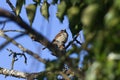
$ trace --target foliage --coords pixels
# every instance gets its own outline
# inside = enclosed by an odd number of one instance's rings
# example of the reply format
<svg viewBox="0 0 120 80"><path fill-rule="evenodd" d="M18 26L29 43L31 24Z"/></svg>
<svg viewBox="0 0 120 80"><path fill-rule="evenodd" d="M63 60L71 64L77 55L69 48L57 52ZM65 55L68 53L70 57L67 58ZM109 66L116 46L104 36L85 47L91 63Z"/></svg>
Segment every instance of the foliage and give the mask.
<svg viewBox="0 0 120 80"><path fill-rule="evenodd" d="M57 11L56 16L60 21L62 23L66 15L69 21L69 28L72 34L73 38L82 30L83 30L85 38L85 43L83 43L80 47L73 43L72 48L67 51L65 55L60 58L60 59L46 63L46 70L50 71L55 72L55 73L47 75L46 74L42 76L42 78L47 77L52 80L53 79L55 79L57 74L61 74L56 72L62 70L64 63L68 64L69 67L73 70L74 74L75 80L79 80L78 76L79 77L84 77L83 80L120 80L120 32L120 0L53 0L53 2L48 4L47 0L42 1L40 0L33 0L34 3L29 4L26 8L27 15L31 25L32 25L35 16L36 10L40 5L40 11L44 18L48 20L49 18L49 6L53 5L57 5ZM81 50L85 50L89 53L88 54L85 59L84 62L82 70L78 70L79 61L79 57L75 58L70 58L69 55L76 53L78 57L81 51ZM19 15L21 11L22 7L25 3L26 2L22 1L18 0L16 5L16 14ZM72 74L70 74L66 76L70 76ZM41 80L40 77L37 79ZM87 46L91 45L91 47ZM19 1L20 4L18 4ZM82 74L79 73L82 72Z"/></svg>

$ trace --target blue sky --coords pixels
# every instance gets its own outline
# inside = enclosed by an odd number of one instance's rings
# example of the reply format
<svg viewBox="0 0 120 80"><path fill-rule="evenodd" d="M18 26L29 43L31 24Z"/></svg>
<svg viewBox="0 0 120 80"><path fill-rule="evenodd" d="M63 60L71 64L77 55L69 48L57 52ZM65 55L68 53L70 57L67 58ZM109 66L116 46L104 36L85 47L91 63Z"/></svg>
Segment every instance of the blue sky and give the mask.
<svg viewBox="0 0 120 80"><path fill-rule="evenodd" d="M33 25L33 28L45 36L51 41L52 41L56 34L62 29L66 29L69 34L69 38L68 38L69 40L68 41L72 40L72 38L70 30L69 30L67 17L66 16L64 20L62 24L58 19L57 19L55 15L56 15L56 11L57 11L56 5L52 5L51 7L50 5L50 10L49 10L51 18L50 16L49 21L49 23L46 19L42 18L44 17L40 14L39 9L38 7L36 15ZM56 57L51 55L49 50L48 49L42 50L43 46L40 44L31 40L29 36L24 36L15 40L24 46L24 47L29 49L36 53L38 53L42 58L49 59L51 60L56 58ZM14 69L19 71L28 72L39 72L44 70L44 67L45 65L41 63L36 60L32 59L34 58L26 54L28 63L26 64L28 65L24 64L24 59L23 57L21 58L16 62L15 63ZM0 51L0 67L1 67L5 68L10 69L11 65L11 63L12 57L9 57L9 52L6 50L7 48L12 50L16 52L21 52L19 48L18 48L12 44L10 43L9 45L4 48L4 49ZM7 22L5 29L8 30L22 30L21 28L14 23L13 22L9 22L8 24ZM6 4L6 0L0 0L0 8L3 8L7 10L11 11L11 10L7 3ZM25 7L27 6L25 5L22 10L21 14L20 14L24 21L26 21L28 24L29 22L26 15L26 12L24 8ZM12 78L14 77L9 77L5 78L5 77L6 76L0 75L0 79L3 80L21 80L23 79ZM15 36L17 34L14 32L8 32L10 33L5 33L7 34L11 37ZM83 37L82 32L80 32L82 38L80 38L78 39L82 42L84 42L84 38ZM0 37L0 44L6 40ZM27 4L31 3L32 0L27 0L26 2ZM15 6L15 1L17 0L10 0ZM4 18L0 18L1 21ZM3 25L0 25L0 29L2 26ZM51 2L51 0L48 1Z"/></svg>

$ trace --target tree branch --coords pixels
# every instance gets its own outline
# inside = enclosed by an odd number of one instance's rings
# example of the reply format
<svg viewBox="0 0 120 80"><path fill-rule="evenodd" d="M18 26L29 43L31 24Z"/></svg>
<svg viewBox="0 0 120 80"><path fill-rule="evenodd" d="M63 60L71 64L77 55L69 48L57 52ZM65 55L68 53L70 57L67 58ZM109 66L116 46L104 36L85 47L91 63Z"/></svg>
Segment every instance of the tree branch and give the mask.
<svg viewBox="0 0 120 80"><path fill-rule="evenodd" d="M26 78L28 74L29 73L26 73L14 70L10 70L3 68L0 67L0 74L2 74L6 76L13 76L19 78Z"/></svg>
<svg viewBox="0 0 120 80"><path fill-rule="evenodd" d="M0 31L0 36L1 36L7 40L11 42L19 48L21 49L21 51L25 52L37 59L39 61L45 63L46 61L41 58L39 57L41 56L39 56L35 53L30 50L25 48L20 44L18 43L7 35L5 34L4 33L1 29Z"/></svg>
<svg viewBox="0 0 120 80"><path fill-rule="evenodd" d="M10 43L12 41L8 40L7 41L0 45L0 50ZM17 35L11 39L15 39L14 40L20 37L25 35L26 34L22 33L18 35ZM1 32L0 34L1 36Z"/></svg>
<svg viewBox="0 0 120 80"><path fill-rule="evenodd" d="M23 78L28 80L32 80L36 79L41 76L46 75L59 74L60 74L66 79L64 80L69 80L69 77L68 79L67 75L60 71L50 72L51 71L46 71L34 73L27 73L14 70L10 70L3 68L0 67L0 74L2 74L6 76L12 76L18 78Z"/></svg>
<svg viewBox="0 0 120 80"><path fill-rule="evenodd" d="M45 74L48 74L50 72L42 71L44 72L32 73L27 73L19 71L13 70L11 70L3 68L0 67L0 74L7 76L12 76L18 78L23 78L29 80L31 80L36 79L36 78ZM52 72L51 73L52 75Z"/></svg>

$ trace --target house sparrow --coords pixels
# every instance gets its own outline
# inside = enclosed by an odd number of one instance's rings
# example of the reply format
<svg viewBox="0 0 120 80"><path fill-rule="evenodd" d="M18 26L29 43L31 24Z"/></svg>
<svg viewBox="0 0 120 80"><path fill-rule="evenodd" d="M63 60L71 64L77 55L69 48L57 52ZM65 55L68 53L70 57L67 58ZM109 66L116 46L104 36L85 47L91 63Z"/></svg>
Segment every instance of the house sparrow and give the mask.
<svg viewBox="0 0 120 80"><path fill-rule="evenodd" d="M61 30L55 37L52 42L54 45L55 45L61 50L65 49L65 43L67 42L68 36L68 32L67 34L66 30ZM44 49L47 47L43 48Z"/></svg>

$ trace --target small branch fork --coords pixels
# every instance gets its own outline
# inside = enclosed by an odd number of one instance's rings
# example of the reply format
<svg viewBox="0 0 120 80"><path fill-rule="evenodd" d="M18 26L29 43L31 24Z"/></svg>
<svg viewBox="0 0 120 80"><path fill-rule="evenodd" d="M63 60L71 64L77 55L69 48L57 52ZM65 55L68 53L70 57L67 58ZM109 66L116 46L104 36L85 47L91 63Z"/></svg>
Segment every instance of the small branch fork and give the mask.
<svg viewBox="0 0 120 80"><path fill-rule="evenodd" d="M7 40L9 40L7 41L12 43L20 49L21 49L21 51L25 52L30 55L34 57L36 59L41 62L45 63L47 62L43 59L37 54L28 49L25 48L20 44L13 39L8 36L9 35L4 34L4 33L1 29L0 32L0 36L6 39ZM2 48L1 45L0 48Z"/></svg>
<svg viewBox="0 0 120 80"><path fill-rule="evenodd" d="M16 62L18 59L17 55L18 56L22 57L23 56L25 60L24 61L25 64L27 64L27 58L25 54L23 53L25 52L21 53L14 52L10 49L8 49L6 50L10 52L10 55L8 56L12 56L12 57L11 69L15 68L14 67L15 60Z"/></svg>
<svg viewBox="0 0 120 80"><path fill-rule="evenodd" d="M77 38L79 35L80 34L76 34L76 35L73 39L73 40L69 42L67 46L65 48L67 49L72 43L73 45L74 40L75 41L79 44L82 45L82 43L77 40Z"/></svg>

